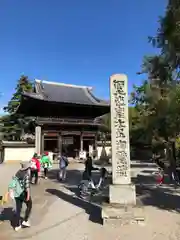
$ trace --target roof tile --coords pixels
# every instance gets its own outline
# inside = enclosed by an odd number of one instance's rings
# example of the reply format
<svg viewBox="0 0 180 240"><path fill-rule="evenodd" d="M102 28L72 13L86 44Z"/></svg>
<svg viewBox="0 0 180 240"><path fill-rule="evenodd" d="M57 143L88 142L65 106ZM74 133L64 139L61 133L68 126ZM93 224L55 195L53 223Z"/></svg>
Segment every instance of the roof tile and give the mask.
<svg viewBox="0 0 180 240"><path fill-rule="evenodd" d="M56 102L71 103L89 105L109 105L109 103L99 99L94 96L91 91L91 88L82 86L64 84L51 82L37 80L36 79L35 84L36 93L41 94L43 95L44 99L44 100Z"/></svg>

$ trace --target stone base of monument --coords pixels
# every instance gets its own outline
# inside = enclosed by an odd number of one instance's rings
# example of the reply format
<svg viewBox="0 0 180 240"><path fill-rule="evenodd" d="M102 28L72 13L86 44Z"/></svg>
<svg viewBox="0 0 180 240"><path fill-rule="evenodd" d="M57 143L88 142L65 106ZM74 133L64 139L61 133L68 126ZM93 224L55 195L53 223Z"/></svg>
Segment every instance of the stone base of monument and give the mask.
<svg viewBox="0 0 180 240"><path fill-rule="evenodd" d="M143 208L139 206L116 205L110 204L108 206L104 205L102 208L101 216L103 221L103 225L109 224L114 225L118 225L135 224L144 225L145 221L143 210Z"/></svg>
<svg viewBox="0 0 180 240"><path fill-rule="evenodd" d="M139 224L143 225L145 220L144 215L143 206L139 203L141 202L136 202L136 196L135 185L131 184L127 185L110 185L109 190L109 203L104 203L102 206L101 215L103 222L103 224L121 225L132 224Z"/></svg>
<svg viewBox="0 0 180 240"><path fill-rule="evenodd" d="M133 184L113 184L109 186L109 202L113 204L117 204L132 205L136 205L136 192L135 185Z"/></svg>

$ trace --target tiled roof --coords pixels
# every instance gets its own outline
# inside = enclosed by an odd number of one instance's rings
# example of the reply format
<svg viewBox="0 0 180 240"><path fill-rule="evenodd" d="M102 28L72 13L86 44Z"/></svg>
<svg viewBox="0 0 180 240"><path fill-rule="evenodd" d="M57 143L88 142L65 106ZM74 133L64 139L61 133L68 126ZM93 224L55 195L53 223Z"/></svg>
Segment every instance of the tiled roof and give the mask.
<svg viewBox="0 0 180 240"><path fill-rule="evenodd" d="M37 98L42 100L54 102L69 103L79 104L86 105L94 105L105 106L109 106L109 102L107 101L102 100L95 97L92 92L92 88L86 86L70 85L62 83L57 83L45 81L37 80L35 80L35 93L31 94L26 93L23 95L27 95L33 98Z"/></svg>

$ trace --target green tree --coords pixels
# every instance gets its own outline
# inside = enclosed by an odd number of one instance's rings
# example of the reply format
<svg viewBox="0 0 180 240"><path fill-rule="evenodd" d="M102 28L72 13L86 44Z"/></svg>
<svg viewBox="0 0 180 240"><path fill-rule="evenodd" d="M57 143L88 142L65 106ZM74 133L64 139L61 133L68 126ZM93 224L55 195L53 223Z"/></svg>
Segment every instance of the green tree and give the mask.
<svg viewBox="0 0 180 240"><path fill-rule="evenodd" d="M168 63L170 71L173 73L174 85L175 89L171 95L172 99L172 101L170 101L170 111L168 117L169 118L171 122L171 126L175 125L174 126L174 132L172 128L167 128L170 130L169 133L171 136L173 133L173 138L174 140L179 131L179 77L180 71L179 73L180 67L180 0L169 0L166 9L165 13L163 17L160 17L159 23L159 27L157 31L157 35L154 37L149 38L151 42L152 42L154 46L160 49L161 56L165 59L166 63Z"/></svg>
<svg viewBox="0 0 180 240"><path fill-rule="evenodd" d="M110 132L111 130L111 120L110 113L107 114L103 115L105 116L102 116L101 120L102 118L102 123L104 124L106 129L105 130Z"/></svg>
<svg viewBox="0 0 180 240"><path fill-rule="evenodd" d="M171 148L171 154L174 150L175 143L180 131L180 110L179 112L180 96L179 74L180 66L180 0L169 0L166 9L164 16L159 18L159 28L157 29L157 33L155 37L150 37L149 40L155 47L160 49L160 55L155 56L145 57L143 61L141 74L145 74L146 79L140 87L134 86L134 92L132 93L131 100L137 110L139 115L139 119L136 123L136 128L139 129L142 127L151 140L153 145L166 145L169 151Z"/></svg>
<svg viewBox="0 0 180 240"><path fill-rule="evenodd" d="M132 101L135 105L143 119L145 120L144 125L147 127L153 131L153 130L157 129L158 121L162 119L167 113L171 94L175 89L175 83L173 79L173 74L162 56L153 56L151 57L145 57L142 66L142 72L139 74L146 73L147 78L140 87L134 87L134 92L132 95Z"/></svg>
<svg viewBox="0 0 180 240"><path fill-rule="evenodd" d="M138 113L134 107L129 107L129 115L130 129L135 125L135 119L139 117L137 115ZM111 131L111 114L109 113L101 117L103 125L104 123L106 130L106 131L110 133Z"/></svg>
<svg viewBox="0 0 180 240"><path fill-rule="evenodd" d="M157 35L154 37L150 37L149 39L155 47L160 48L161 52L161 55L165 56L166 60L174 71L175 69L179 74L180 60L180 0L168 0L168 2L164 16L159 18L159 27L157 30Z"/></svg>
<svg viewBox="0 0 180 240"><path fill-rule="evenodd" d="M8 105L4 107L4 111L10 114L14 114L18 107L20 103L21 95L24 92L32 92L33 85L31 81L29 80L27 76L22 75L19 80L18 79L17 85L15 89L15 93L13 95L11 99L8 103Z"/></svg>
<svg viewBox="0 0 180 240"><path fill-rule="evenodd" d="M179 102L180 104L180 86L177 82L177 79L174 79L174 72L171 67L167 64L165 56L159 55L161 56L146 57L144 60L141 73L145 73L147 77L147 80L143 82L140 87L134 86L134 91L131 96L132 96L131 100L137 110L139 114L139 130L142 129L148 138L152 143L153 148L159 151L167 147L168 152L171 153L171 162L173 162L172 155L174 151L175 142L178 135L180 131L179 123L180 119Z"/></svg>
<svg viewBox="0 0 180 240"><path fill-rule="evenodd" d="M1 119L1 123L3 124L2 130L4 134L4 137L9 140L20 140L22 134L23 134L25 126L28 124L29 120L29 118L25 118L22 116L18 114L16 114L16 111L20 103L21 98L21 94L24 92L32 92L33 88L33 84L32 83L28 78L27 76L22 75L18 81L15 90L15 92L10 100L7 105L7 106L4 107L4 111L8 114Z"/></svg>

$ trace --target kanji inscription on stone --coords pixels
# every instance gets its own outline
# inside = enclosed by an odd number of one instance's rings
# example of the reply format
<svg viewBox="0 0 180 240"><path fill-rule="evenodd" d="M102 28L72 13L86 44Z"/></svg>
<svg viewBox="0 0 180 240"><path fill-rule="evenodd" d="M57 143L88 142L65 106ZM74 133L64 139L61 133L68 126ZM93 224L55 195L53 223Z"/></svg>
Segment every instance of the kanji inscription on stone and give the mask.
<svg viewBox="0 0 180 240"><path fill-rule="evenodd" d="M113 184L128 184L131 182L130 171L130 157L129 134L129 128L128 105L128 80L126 75L120 74L115 74L110 77L110 86L111 108L111 132L112 154L112 160Z"/></svg>

